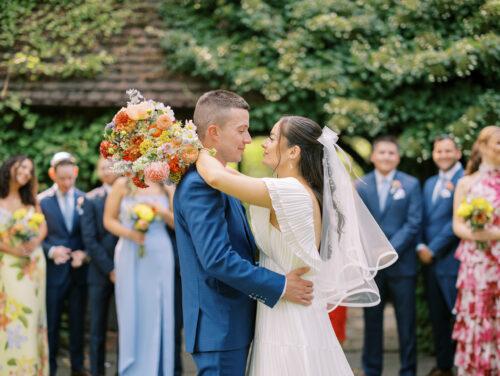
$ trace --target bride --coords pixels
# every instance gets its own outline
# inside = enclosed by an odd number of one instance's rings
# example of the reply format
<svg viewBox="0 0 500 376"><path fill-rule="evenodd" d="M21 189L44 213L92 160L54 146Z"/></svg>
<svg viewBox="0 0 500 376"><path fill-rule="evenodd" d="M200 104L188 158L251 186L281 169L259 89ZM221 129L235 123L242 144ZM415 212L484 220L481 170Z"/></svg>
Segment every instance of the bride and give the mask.
<svg viewBox="0 0 500 376"><path fill-rule="evenodd" d="M373 279L378 270L387 267L396 261L398 256L354 190L348 173L337 155L337 135L327 127L322 130L318 124L307 118L295 116L281 118L274 126L269 137L264 144L264 164L272 168L277 178L252 178L228 169L205 151L201 152L197 162L198 172L210 186L250 204L251 225L259 248L261 266L283 274L302 266L310 266L310 272L304 276L314 282L315 297L311 306L303 306L281 299L273 309L258 303L255 334L248 373L252 375L352 375L352 371L333 331L327 313L339 305L362 307L377 305L380 299L377 287Z"/></svg>

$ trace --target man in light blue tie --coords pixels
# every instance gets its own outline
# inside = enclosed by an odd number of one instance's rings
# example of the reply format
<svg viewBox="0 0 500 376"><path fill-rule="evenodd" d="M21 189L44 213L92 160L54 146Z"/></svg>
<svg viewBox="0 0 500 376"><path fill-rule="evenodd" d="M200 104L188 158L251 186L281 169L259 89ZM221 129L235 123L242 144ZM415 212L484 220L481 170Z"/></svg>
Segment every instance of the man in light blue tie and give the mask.
<svg viewBox="0 0 500 376"><path fill-rule="evenodd" d="M455 302L457 291L455 286L460 262L453 257L459 242L452 229L453 209L453 199L456 185L464 173L460 160L461 153L456 143L450 136L445 135L439 137L434 141L432 158L439 169L438 174L431 177L424 183L423 198L423 208L424 212L422 232L420 242L417 248L419 258L424 265L424 275L431 322L433 331L437 363L427 376L453 376L453 364L455 347L451 337L454 317L452 312Z"/></svg>
<svg viewBox="0 0 500 376"><path fill-rule="evenodd" d="M46 292L50 371L50 375L55 375L57 371L57 355L59 344L59 330L64 306L68 301L69 313L70 351L72 375L85 375L84 366L84 321L87 283L87 267L84 262L86 256L80 230L80 214L83 201L83 193L74 187L78 170L74 159L68 152L57 153L52 159L49 174L55 183L54 188L47 192L39 202L47 223L48 233L42 245L47 259L47 288Z"/></svg>
<svg viewBox="0 0 500 376"><path fill-rule="evenodd" d="M398 261L390 267L379 272L375 279L380 292L381 304L364 310L365 331L362 361L364 371L367 376L381 376L383 368L383 311L389 295L394 304L399 338L401 367L399 375L412 376L416 374L415 298L416 274L416 256L414 251L422 220L420 184L416 178L397 170L400 161L399 146L393 137L387 136L379 138L374 141L371 160L375 167L374 171L366 175L356 184L358 192L366 205L399 255Z"/></svg>

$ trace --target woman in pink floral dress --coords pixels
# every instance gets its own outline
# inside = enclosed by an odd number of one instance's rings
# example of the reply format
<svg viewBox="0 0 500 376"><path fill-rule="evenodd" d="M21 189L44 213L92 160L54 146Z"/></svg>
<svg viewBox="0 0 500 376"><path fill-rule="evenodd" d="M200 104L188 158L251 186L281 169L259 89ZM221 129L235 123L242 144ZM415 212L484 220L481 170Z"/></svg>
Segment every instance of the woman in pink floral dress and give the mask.
<svg viewBox="0 0 500 376"><path fill-rule="evenodd" d="M33 163L28 157L19 156L8 159L0 168L0 376L48 376L48 354L45 295L46 273L45 257L40 245L46 233L46 224L41 214L34 215L39 211L35 196L36 182ZM30 240L19 244L13 241L8 229L12 227L13 220L21 221L21 218L30 218L26 225L38 228L38 235ZM36 216L37 222L31 222Z"/></svg>
<svg viewBox="0 0 500 376"><path fill-rule="evenodd" d="M455 360L459 376L498 376L500 371L500 241L500 126L488 126L481 131L473 147L471 158L467 166L466 176L459 182L455 196L453 230L462 240L456 252L456 257L461 263L457 282L458 294L455 306L456 320L452 338L457 341ZM473 231L457 214L457 207L463 200L482 196L494 206L493 221L483 230ZM485 243L486 247L478 247L478 242Z"/></svg>

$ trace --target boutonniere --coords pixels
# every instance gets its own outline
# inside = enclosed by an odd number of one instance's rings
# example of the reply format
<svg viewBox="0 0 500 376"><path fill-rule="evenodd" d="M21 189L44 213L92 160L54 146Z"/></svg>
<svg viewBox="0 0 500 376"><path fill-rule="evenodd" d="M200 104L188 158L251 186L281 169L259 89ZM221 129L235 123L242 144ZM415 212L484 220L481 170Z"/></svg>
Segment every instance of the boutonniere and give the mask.
<svg viewBox="0 0 500 376"><path fill-rule="evenodd" d="M391 186L390 193L394 195L398 190L402 188L402 185L400 181L398 180L393 180L391 184Z"/></svg>
<svg viewBox="0 0 500 376"><path fill-rule="evenodd" d="M393 180L392 185L391 183L391 188L390 192L393 196L394 201L395 200L398 200L403 199L406 195L401 182L398 180Z"/></svg>
<svg viewBox="0 0 500 376"><path fill-rule="evenodd" d="M83 208L82 208L84 201L84 196L81 196L77 198L76 205L76 210L79 215L82 215L83 213Z"/></svg>
<svg viewBox="0 0 500 376"><path fill-rule="evenodd" d="M442 190L441 191L441 197L444 198L450 198L455 187L453 183L451 181L447 181Z"/></svg>

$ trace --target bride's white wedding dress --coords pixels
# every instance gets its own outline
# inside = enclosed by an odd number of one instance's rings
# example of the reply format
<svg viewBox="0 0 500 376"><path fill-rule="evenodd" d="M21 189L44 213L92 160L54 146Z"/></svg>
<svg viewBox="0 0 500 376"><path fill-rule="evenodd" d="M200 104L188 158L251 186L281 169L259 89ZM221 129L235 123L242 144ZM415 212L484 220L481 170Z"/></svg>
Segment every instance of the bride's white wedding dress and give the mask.
<svg viewBox="0 0 500 376"><path fill-rule="evenodd" d="M311 306L305 307L282 299L272 309L258 302L255 334L248 371L249 375L260 376L300 375L321 376L336 376L353 375L344 353L335 335L329 319L325 301L315 297ZM275 228L270 222L270 209L250 206L251 222L256 241L260 249L260 266L285 275L297 267L310 266L312 270L304 277L314 282L318 265L322 262L316 246L313 218L312 198L306 189L295 178L264 179L269 191L280 229Z"/></svg>

